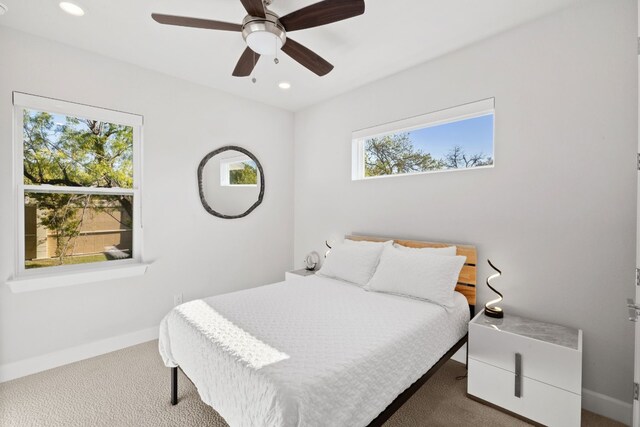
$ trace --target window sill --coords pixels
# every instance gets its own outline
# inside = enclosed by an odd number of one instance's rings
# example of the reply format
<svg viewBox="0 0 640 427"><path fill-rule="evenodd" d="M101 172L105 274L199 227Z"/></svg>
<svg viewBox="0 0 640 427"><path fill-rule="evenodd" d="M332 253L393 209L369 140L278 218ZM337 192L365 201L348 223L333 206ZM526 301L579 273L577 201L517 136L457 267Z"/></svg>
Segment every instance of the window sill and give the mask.
<svg viewBox="0 0 640 427"><path fill-rule="evenodd" d="M136 263L123 264L116 266L93 268L86 270L77 270L72 272L42 273L29 273L9 279L5 282L13 293L20 293L88 283L138 276L145 274L149 264L136 262Z"/></svg>

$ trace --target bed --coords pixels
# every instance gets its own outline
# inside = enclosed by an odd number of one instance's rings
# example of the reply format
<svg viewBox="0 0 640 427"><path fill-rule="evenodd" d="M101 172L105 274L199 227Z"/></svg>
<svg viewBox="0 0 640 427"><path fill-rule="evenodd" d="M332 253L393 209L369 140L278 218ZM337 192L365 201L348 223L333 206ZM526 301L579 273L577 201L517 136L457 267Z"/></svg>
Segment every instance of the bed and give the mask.
<svg viewBox="0 0 640 427"><path fill-rule="evenodd" d="M454 306L447 308L421 300L366 290L345 282L316 275L189 302L173 309L161 322L159 348L165 365L171 368L173 405L177 403L177 368L181 369L195 385L202 400L220 413L230 426L380 426L447 360L466 342L468 321L475 305L475 247L456 245L458 253L468 258L459 276ZM400 244L411 247L440 247L448 244L395 240ZM358 236L346 236L352 240L383 241L387 239Z"/></svg>

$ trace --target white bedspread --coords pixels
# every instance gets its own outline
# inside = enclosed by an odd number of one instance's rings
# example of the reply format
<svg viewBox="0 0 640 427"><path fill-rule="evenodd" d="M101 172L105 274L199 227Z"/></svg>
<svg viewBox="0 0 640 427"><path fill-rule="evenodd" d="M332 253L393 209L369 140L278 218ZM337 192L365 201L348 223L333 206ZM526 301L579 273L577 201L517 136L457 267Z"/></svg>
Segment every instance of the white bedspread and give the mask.
<svg viewBox="0 0 640 427"><path fill-rule="evenodd" d="M203 401L219 412L232 427L328 426L345 427L365 426L403 391L420 377L466 334L469 312L466 299L456 292L456 308L447 310L435 304L408 298L372 292L335 280L312 276L185 303L175 308L161 322L159 348L166 367L179 366L195 384Z"/></svg>

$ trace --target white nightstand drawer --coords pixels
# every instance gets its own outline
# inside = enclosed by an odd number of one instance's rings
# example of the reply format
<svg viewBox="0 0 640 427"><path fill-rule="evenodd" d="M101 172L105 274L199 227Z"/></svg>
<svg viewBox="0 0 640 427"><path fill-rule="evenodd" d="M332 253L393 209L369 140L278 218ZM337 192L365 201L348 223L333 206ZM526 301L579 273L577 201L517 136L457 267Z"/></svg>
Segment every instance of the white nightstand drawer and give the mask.
<svg viewBox="0 0 640 427"><path fill-rule="evenodd" d="M541 382L581 395L581 383L582 359L581 348L575 349L530 338L520 335L502 331L472 323L469 328L469 358L486 363L513 373L515 369L515 354L520 353L522 362L522 376Z"/></svg>
<svg viewBox="0 0 640 427"><path fill-rule="evenodd" d="M469 394L535 421L552 427L557 426L568 427L580 425L581 407L581 396L577 394L525 377L522 378L520 399L515 396L515 373L473 359L470 357L468 361L468 390Z"/></svg>

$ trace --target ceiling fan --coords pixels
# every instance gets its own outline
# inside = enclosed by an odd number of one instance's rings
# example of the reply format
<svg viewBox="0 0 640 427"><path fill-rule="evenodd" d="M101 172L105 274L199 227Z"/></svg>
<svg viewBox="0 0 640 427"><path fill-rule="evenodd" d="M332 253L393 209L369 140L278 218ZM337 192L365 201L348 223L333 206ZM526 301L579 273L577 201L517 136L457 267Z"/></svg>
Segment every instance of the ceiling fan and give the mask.
<svg viewBox="0 0 640 427"><path fill-rule="evenodd" d="M324 25L354 17L363 14L365 9L364 0L324 0L280 17L268 9L272 0L240 0L248 14L243 20L242 24L237 24L212 20L152 13L152 18L158 23L170 25L228 31L241 32L247 46L240 58L232 74L238 77L249 76L261 55L276 55L279 49L299 63L319 76L325 76L334 66L312 51L287 36L287 32L295 31Z"/></svg>

